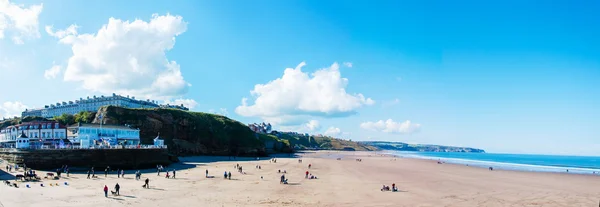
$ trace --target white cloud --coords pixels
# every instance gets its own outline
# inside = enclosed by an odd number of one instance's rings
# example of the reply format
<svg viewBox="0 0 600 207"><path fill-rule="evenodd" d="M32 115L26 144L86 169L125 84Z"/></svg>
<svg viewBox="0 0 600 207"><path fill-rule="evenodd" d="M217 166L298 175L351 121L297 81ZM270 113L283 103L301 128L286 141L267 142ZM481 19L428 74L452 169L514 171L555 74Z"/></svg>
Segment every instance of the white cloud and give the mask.
<svg viewBox="0 0 600 207"><path fill-rule="evenodd" d="M46 28L49 35L59 38L61 43L72 46L73 55L68 59L68 64L64 72L64 80L82 83L83 88L92 92L127 94L143 98L163 100L169 100L180 97L186 93L191 85L184 80L179 65L174 61L168 60L165 53L174 47L176 37L186 31L187 24L182 17L168 14L161 16L154 14L149 22L138 19L134 21L128 21L112 18L94 34L79 34L76 26L72 25L67 29L60 31L53 31L51 26Z"/></svg>
<svg viewBox="0 0 600 207"><path fill-rule="evenodd" d="M186 107L190 109L191 109L195 108L198 104L195 100L191 99L176 99L172 101L171 100L167 100L163 102L166 104L175 105L182 105L182 104Z"/></svg>
<svg viewBox="0 0 600 207"><path fill-rule="evenodd" d="M380 120L376 122L365 122L360 124L360 127L364 129L375 131L379 131L388 133L392 133L411 134L419 131L421 127L421 125L419 124L413 123L409 120L399 123L401 122L396 122L391 119L389 119L385 121L384 120Z"/></svg>
<svg viewBox="0 0 600 207"><path fill-rule="evenodd" d="M39 16L43 8L43 4L32 5L28 7L24 5L18 4L13 3L8 0L0 0L0 39L3 39L7 33L11 33L12 37L11 38L15 44L23 44L23 37L33 37L38 38L40 37L39 28Z"/></svg>
<svg viewBox="0 0 600 207"><path fill-rule="evenodd" d="M305 124L305 125L309 131L315 131L320 129L321 128L320 124L318 120L310 120L309 122Z"/></svg>
<svg viewBox="0 0 600 207"><path fill-rule="evenodd" d="M385 107L393 106L399 104L400 102L400 101L397 97L396 99L389 101L382 102L382 106Z"/></svg>
<svg viewBox="0 0 600 207"><path fill-rule="evenodd" d="M79 28L78 26L73 24L74 25L70 25L67 29L63 30L61 30L53 31L53 26L50 25L45 27L45 31L46 31L48 35L61 39L70 35L76 35L78 34L77 29Z"/></svg>
<svg viewBox="0 0 600 207"><path fill-rule="evenodd" d="M353 66L354 65L350 62L344 62L343 65L347 67L352 68Z"/></svg>
<svg viewBox="0 0 600 207"><path fill-rule="evenodd" d="M4 102L4 103L0 105L0 117L5 117L7 118L16 116L20 116L23 111L28 108L28 107L20 102Z"/></svg>
<svg viewBox="0 0 600 207"><path fill-rule="evenodd" d="M333 127L329 127L324 133L324 135L335 137L340 135L342 134L342 130L341 132L340 128Z"/></svg>
<svg viewBox="0 0 600 207"><path fill-rule="evenodd" d="M44 75L45 78L48 79L52 79L56 78L56 77L61 71L61 66L57 65L53 65L50 69L45 70Z"/></svg>
<svg viewBox="0 0 600 207"><path fill-rule="evenodd" d="M236 114L248 117L259 117L266 121L274 123L287 124L303 120L305 121L311 117L341 117L355 114L357 109L365 105L371 105L375 103L372 99L368 98L361 94L350 94L346 92L346 87L348 83L348 79L342 77L337 63L332 64L330 67L320 69L311 74L303 72L302 67L306 65L303 61L295 68L289 68L285 69L283 76L265 84L257 84L251 92L254 98L254 105L249 105L247 97L242 99L242 104L235 109Z"/></svg>

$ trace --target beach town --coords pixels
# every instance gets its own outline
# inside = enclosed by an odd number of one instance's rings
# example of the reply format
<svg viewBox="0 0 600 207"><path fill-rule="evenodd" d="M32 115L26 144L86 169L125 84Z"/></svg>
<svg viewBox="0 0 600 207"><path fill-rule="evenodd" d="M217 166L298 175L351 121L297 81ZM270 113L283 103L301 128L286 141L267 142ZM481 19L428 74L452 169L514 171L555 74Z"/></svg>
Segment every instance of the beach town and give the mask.
<svg viewBox="0 0 600 207"><path fill-rule="evenodd" d="M24 164L17 164L11 159L0 160L0 178L4 184L1 188L0 201L3 206L102 206L111 205L134 206L181 206L194 203L204 206L430 206L591 206L597 203L599 180L595 175L556 173L508 171L445 163L440 161L400 157L385 151L362 152L326 151L301 151L295 154L273 155L269 157L195 156L179 157L177 162L170 162L152 167L119 167L111 160L105 160L106 166L85 167L56 164L54 170L33 169ZM169 149L159 134L150 145L142 145L140 141L140 130L129 126L78 123L67 127L55 121L33 121L3 128L0 134L1 152L24 150L30 153L45 152L62 153L107 150L110 155L125 150ZM114 94L113 97L98 97L87 102L101 101L88 108L83 102L76 102L67 113L77 113L83 110L96 110L103 105L115 104L130 107L145 107L153 102L142 102ZM246 126L255 133L272 133L271 123L253 123ZM38 115L50 113L58 108L51 106L44 109L23 111L24 115Z"/></svg>

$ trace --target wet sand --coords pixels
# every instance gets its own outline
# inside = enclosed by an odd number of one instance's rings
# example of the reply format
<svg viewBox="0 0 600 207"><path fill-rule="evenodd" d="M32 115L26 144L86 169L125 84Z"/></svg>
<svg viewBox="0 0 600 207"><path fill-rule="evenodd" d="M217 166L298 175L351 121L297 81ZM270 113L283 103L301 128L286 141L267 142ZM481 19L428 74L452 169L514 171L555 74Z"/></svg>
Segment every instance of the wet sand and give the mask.
<svg viewBox="0 0 600 207"><path fill-rule="evenodd" d="M600 176L553 173L546 173L503 171L449 164L439 164L435 161L404 158L387 157L371 152L319 152L301 154L304 163L298 163L298 158L277 157L277 163L271 163L269 159L261 160L250 159L230 161L228 157L182 157L182 162L168 167L177 169L177 179L166 179L163 172L159 177L155 170L145 170L141 180L135 181L133 171L127 172L125 178L118 178L114 172L105 179L104 168L96 169L98 178L86 180L86 174L74 174L57 181L42 180L46 187L40 187L39 183L29 182L31 188L26 188L24 183L19 183L20 189L0 185L0 202L5 207L22 206L171 206L337 206L473 206L597 206L600 201ZM102 190L105 184L112 190L117 181L121 187L121 195L105 198ZM400 192L380 192L382 185L391 185L393 182L399 187ZM277 170L287 170L288 185L279 184L280 175ZM314 180L303 178L307 170L319 178ZM144 178L150 178L150 189L142 188ZM232 180L223 179L223 171L232 172ZM234 166L239 163L247 174L238 173ZM208 169L212 178L206 178L204 171ZM50 187L49 183L58 183L59 187ZM360 158L363 162L357 162L355 158ZM308 164L312 164L312 168L308 170ZM257 169L255 165L260 165L262 169ZM70 185L64 186L65 180Z"/></svg>

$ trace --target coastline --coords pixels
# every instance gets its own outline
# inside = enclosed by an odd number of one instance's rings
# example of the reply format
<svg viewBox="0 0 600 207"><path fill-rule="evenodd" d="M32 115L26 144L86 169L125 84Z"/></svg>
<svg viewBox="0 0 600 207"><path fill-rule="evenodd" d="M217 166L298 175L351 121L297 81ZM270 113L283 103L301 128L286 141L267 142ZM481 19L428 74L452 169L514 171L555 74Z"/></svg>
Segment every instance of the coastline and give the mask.
<svg viewBox="0 0 600 207"><path fill-rule="evenodd" d="M471 167L486 168L492 167L496 170L518 171L529 172L561 173L573 174L577 174L600 175L600 168L589 168L574 166L556 166L548 165L528 164L508 162L498 161L492 161L472 159L447 157L423 155L418 153L398 151L386 151L385 154L406 158L430 160L440 161L447 164L464 165Z"/></svg>
<svg viewBox="0 0 600 207"><path fill-rule="evenodd" d="M73 174L58 181L62 185L55 187L40 187L38 183L30 183L32 188L13 188L3 185L0 199L5 206L111 206L115 205L128 206L183 206L195 203L205 206L296 206L307 207L324 206L328 207L351 206L361 207L366 206L503 206L593 206L598 205L600 178L587 175L494 170L450 164L439 164L432 160L394 157L377 152L317 151L305 151L291 158L288 154L274 155L278 162L270 162L269 158L239 158L233 161L226 157L201 156L180 158L181 162L168 166L167 169L177 169L177 179L166 179L163 172L159 177L154 169L144 170L140 181L135 180L131 171L126 171L126 178L119 178L112 173L105 178L103 173L98 174L98 178L86 179L84 174ZM111 189L118 182L121 186L121 196L111 196L105 198L101 189L105 184ZM390 185L397 184L400 192L380 192L381 185ZM285 171L290 184L286 185L278 183L281 174L278 170ZM305 170L319 178L317 179L304 179ZM150 189L141 188L146 177L150 179ZM232 180L222 179L225 171L233 173ZM235 168L237 164L242 165L245 173L238 173ZM205 178L206 169L215 178ZM45 180L41 182L49 186L49 181ZM64 186L61 182L69 182L69 186ZM308 163L313 166L308 170Z"/></svg>

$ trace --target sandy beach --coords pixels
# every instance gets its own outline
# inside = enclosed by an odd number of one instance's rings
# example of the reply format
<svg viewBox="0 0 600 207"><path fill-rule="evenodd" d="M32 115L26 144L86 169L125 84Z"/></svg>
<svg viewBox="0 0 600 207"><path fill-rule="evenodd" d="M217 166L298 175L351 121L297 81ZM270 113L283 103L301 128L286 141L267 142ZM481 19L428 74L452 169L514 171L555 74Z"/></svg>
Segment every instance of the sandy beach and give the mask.
<svg viewBox="0 0 600 207"><path fill-rule="evenodd" d="M96 169L98 178L88 180L85 174L72 174L57 181L29 182L30 188L26 188L24 183L19 183L19 188L9 187L3 184L0 188L0 206L8 207L19 206L62 206L273 206L412 206L597 206L600 199L600 176L550 173L503 171L447 164L437 164L436 161L388 157L369 152L311 152L301 154L304 163L297 162L299 158L279 157L276 163L270 162L269 158L261 160L242 158L229 161L227 157L184 157L180 163L167 167L169 169L177 169L177 179L166 179L163 172L159 177L154 169L145 170L141 180L137 181L132 171L127 172L125 178L118 178L114 172L104 178L104 168ZM105 198L102 189L106 184L111 190L117 182L121 187L121 195ZM400 192L381 192L381 186L394 183L399 187ZM289 180L289 185L280 184L279 180L281 175L277 170L288 171L285 175ZM150 178L150 189L142 188L144 178ZM319 179L304 179L307 170ZM232 173L232 180L222 179L225 171ZM235 164L240 164L246 174L238 173ZM206 169L214 178L205 178ZM56 182L60 186L48 186ZM40 187L39 183L44 183L45 187ZM357 157L363 162L356 162Z"/></svg>

